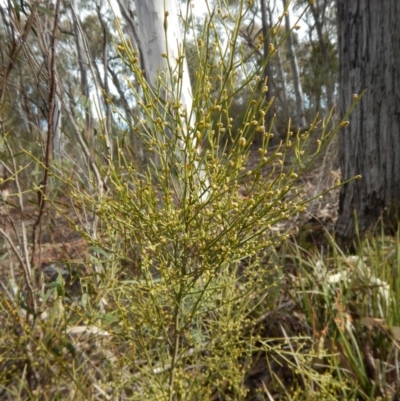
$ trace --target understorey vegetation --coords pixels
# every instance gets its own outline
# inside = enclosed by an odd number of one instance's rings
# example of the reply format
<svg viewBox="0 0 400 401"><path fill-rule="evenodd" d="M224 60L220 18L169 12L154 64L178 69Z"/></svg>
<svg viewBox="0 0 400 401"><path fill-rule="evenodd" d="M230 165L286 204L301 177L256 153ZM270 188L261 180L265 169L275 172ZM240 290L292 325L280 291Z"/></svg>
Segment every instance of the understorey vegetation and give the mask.
<svg viewBox="0 0 400 401"><path fill-rule="evenodd" d="M397 399L400 376L398 352L400 337L400 242L397 234L389 237L378 227L367 236L356 236L351 252L337 244L331 230L319 219L307 216L344 184L338 174L323 180L336 134L348 124L348 117L364 94L355 95L348 113L339 117L333 109L325 116L315 115L308 128L296 128L289 119L282 133L275 126L274 98L267 96L270 86L264 70L292 31L282 35L286 9L271 29L268 58L249 69L244 63L264 45L246 52L236 47L252 4L241 2L236 14L212 11L192 45L198 61L193 78L193 108L182 103L184 50L173 60L166 53L167 68L151 83L140 62L140 55L116 20L114 47L127 72L120 76L134 106L133 119L122 112L117 98L100 87L110 110L119 116L114 132L100 116L91 138L85 137L84 104L72 106L50 84L48 109L47 132L35 132L39 142L20 142L6 116L11 101L3 91L1 107L2 197L1 203L0 348L0 399L9 400L343 400ZM65 123L74 134L60 153L50 145L57 101L68 116ZM11 50L6 61L15 66L18 57L26 61L33 79L36 66L27 54L17 55ZM247 102L239 122L231 106L243 91ZM325 183L308 188L310 173ZM49 67L49 81L59 79ZM185 28L197 31L187 17ZM230 33L229 41L220 31L217 26ZM36 36L41 32L32 16Z"/></svg>

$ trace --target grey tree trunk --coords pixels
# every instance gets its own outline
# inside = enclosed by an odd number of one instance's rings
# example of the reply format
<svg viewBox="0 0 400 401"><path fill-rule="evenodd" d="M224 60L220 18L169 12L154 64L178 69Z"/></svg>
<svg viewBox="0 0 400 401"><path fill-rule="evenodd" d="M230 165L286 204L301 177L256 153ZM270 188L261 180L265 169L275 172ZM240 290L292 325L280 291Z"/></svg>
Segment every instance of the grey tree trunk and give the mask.
<svg viewBox="0 0 400 401"><path fill-rule="evenodd" d="M195 116L193 112L193 103L192 90L187 62L184 56L183 42L180 30L180 23L176 0L135 0L138 25L138 36L147 82L156 88L159 77L165 76L164 89L160 95L165 97L164 101L178 100L182 107L179 113L182 132L185 139L190 140L193 148L197 148L198 154L201 150L197 138L190 131L190 126L195 126ZM198 162L196 160L197 174L199 185L199 194L202 200L206 200L209 195L209 181L202 166L197 166ZM187 153L186 141L178 140L179 145L183 154ZM179 99L169 99L172 97L179 97ZM177 83L176 76L180 77Z"/></svg>
<svg viewBox="0 0 400 401"><path fill-rule="evenodd" d="M73 21L74 33L76 42L77 60L79 66L80 74L81 90L84 97L85 107L85 127L86 135L91 138L91 132L93 123L90 108L90 98L88 78L89 59L84 43L84 39L80 27L79 14L79 10L77 6L77 0L71 0L71 6L73 10Z"/></svg>
<svg viewBox="0 0 400 401"><path fill-rule="evenodd" d="M126 31L134 47L138 48L139 50L143 48L140 35L138 33L137 23L134 18L134 13L131 7L130 8L131 3L127 0L117 0L121 14L125 22L126 26ZM140 58L140 65L143 70L145 69L145 65L142 51L139 52Z"/></svg>
<svg viewBox="0 0 400 401"><path fill-rule="evenodd" d="M171 88L172 89L174 79L169 68L174 69L177 65L177 61L184 52L180 29L180 22L178 16L178 12L175 0L135 0L139 31L138 32L140 49L143 55L144 69L146 73L146 77L150 84L156 84L159 75L162 71L167 74ZM181 103L186 109L189 116L192 109L192 92L188 68L186 58L181 61L182 65L182 88L180 98Z"/></svg>
<svg viewBox="0 0 400 401"><path fill-rule="evenodd" d="M63 156L64 156L65 138L62 131L62 105L60 97L56 92L53 116L54 125L53 128L53 152L55 160L58 165L61 165ZM59 79L57 77L57 91L61 87L59 83Z"/></svg>
<svg viewBox="0 0 400 401"><path fill-rule="evenodd" d="M285 13L285 29L288 34L286 42L288 48L288 52L290 60L293 79L293 82L296 100L297 121L296 122L300 128L306 128L306 121L304 109L304 100L300 78L299 68L298 66L297 59L293 43L291 28L289 13ZM287 10L287 0L282 0L284 9Z"/></svg>
<svg viewBox="0 0 400 401"><path fill-rule="evenodd" d="M263 43L263 53L264 59L268 59L270 51L269 50L269 46L271 42L268 38L269 29L267 10L266 4L266 0L261 0L261 11ZM272 72L271 67L269 62L265 65L264 74L264 79L268 79L267 84L271 88ZM265 116L264 122L266 130L269 130L273 117L273 108L271 107ZM265 94L265 100L267 104L271 102L272 98L270 89Z"/></svg>
<svg viewBox="0 0 400 401"><path fill-rule="evenodd" d="M143 45L141 45L140 38L138 32L138 25L136 19L135 21L134 3L127 0L117 0L118 6L125 24L124 30L128 36L134 48L139 50L139 56L140 68L144 70L144 64L143 52L139 49L143 49ZM111 76L112 81L117 90L120 97L127 120L130 120L133 116L129 104L121 87L118 76L116 74L109 66L108 71ZM145 159L145 155L142 142L134 133L132 136L133 146L136 151L136 155L137 160L143 163ZM135 79L134 84L138 93L141 93L141 87Z"/></svg>
<svg viewBox="0 0 400 401"><path fill-rule="evenodd" d="M400 2L396 0L387 0L383 2L374 0L337 0L340 68L340 106L342 115L352 102L352 95L367 88L366 94L349 118L350 124L341 132L339 140L341 169L344 181L360 173L363 178L351 182L343 187L340 194L339 215L336 227L336 234L344 240L353 240L355 233L354 211L356 214L360 232L364 232L375 224L381 215L386 223L396 226L399 215L400 199L400 33L398 26L398 17L400 13Z"/></svg>
<svg viewBox="0 0 400 401"><path fill-rule="evenodd" d="M54 103L53 114L51 118L52 124L52 131L47 134L52 136L52 153L57 164L61 166L65 142L65 138L62 131L61 94L61 84L57 70L56 62L52 68L51 60L52 56L49 50L51 47L53 31L52 33L54 22L54 17L50 15L44 15L40 18L44 28L42 32L43 48L49 74L49 91L51 91L52 79L54 80ZM54 11L54 5L49 2L48 6L50 10ZM55 53L52 57L56 57ZM50 70L54 67L54 71ZM50 103L49 106L51 108Z"/></svg>
<svg viewBox="0 0 400 401"><path fill-rule="evenodd" d="M89 48L87 34L83 31L79 15L78 3L77 0L71 0L71 5L73 20L74 32L76 39L77 60L79 65L81 85L81 90L85 103L85 123L86 137L93 156L95 152L96 142L93 133L93 118L90 97L91 93L95 97L95 101L100 106L103 100L103 105L107 102L104 95L100 95L101 89L104 89L99 79L98 81L94 65L95 65L95 62ZM110 136L109 125L110 120L107 121L107 114L106 117L106 124L102 125L102 129L104 136L108 156L112 158L113 152L113 148ZM89 73L94 82L94 90L89 89Z"/></svg>
<svg viewBox="0 0 400 401"><path fill-rule="evenodd" d="M322 64L323 72L326 78L325 84L328 112L334 107L334 83L329 73L329 56L327 44L326 40L323 33L323 25L324 19L323 17L324 9L321 13L314 3L310 2L310 7L315 23L317 34L322 56Z"/></svg>
<svg viewBox="0 0 400 401"><path fill-rule="evenodd" d="M105 23L102 18L100 11L100 7L98 7L98 17L103 29L104 40L103 45L103 57L104 77L103 81L104 95L103 95L105 111L106 121L106 130L110 135L112 131L112 118L111 107L108 101L107 102L107 97L110 96L109 82L108 77L108 71L109 61L107 52L108 42L109 41L107 27Z"/></svg>
<svg viewBox="0 0 400 401"><path fill-rule="evenodd" d="M276 59L278 75L278 79L280 83L282 89L275 94L279 100L283 115L284 121L288 121L290 116L288 104L289 105L287 96L288 92L287 82L286 77L286 73L284 70L281 55L281 48L278 44L276 37L273 44L276 49L276 55L274 56ZM274 26L273 10L271 10L270 1L267 8L269 19L269 25L270 27ZM275 3L274 7L277 5Z"/></svg>

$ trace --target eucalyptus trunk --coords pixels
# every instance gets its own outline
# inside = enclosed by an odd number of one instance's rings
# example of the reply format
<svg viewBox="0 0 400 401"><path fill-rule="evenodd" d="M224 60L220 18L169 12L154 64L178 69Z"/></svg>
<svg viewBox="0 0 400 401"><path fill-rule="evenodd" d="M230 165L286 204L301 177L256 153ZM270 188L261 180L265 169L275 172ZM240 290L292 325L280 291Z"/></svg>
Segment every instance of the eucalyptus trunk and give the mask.
<svg viewBox="0 0 400 401"><path fill-rule="evenodd" d="M287 0L283 0L283 6L286 11L285 16L285 27L287 34L286 44L287 44L293 80L293 83L296 101L297 123L300 128L305 128L307 124L306 121L304 107L304 100L300 77L299 67L298 64L292 36L290 19L289 15L287 11Z"/></svg>
<svg viewBox="0 0 400 401"><path fill-rule="evenodd" d="M184 156L187 151L187 140L192 141L191 147L201 151L197 138L190 131L194 131L190 127L195 125L195 116L193 112L193 98L188 66L184 53L184 44L181 36L179 15L175 0L135 0L138 25L138 40L140 47L142 62L148 83L156 89L160 78L163 82L164 88L159 95L163 98L160 102L179 101L180 105L179 115L180 125L184 139L177 142ZM199 183L199 196L205 200L208 196L208 180L203 169L200 165L196 170ZM171 135L171 133L166 130L166 135ZM175 77L180 76L178 81Z"/></svg>
<svg viewBox="0 0 400 401"><path fill-rule="evenodd" d="M397 26L400 13L400 2L396 0L387 0L383 2L372 0L337 0L337 8L339 40L340 76L340 106L342 115L352 102L352 96L367 88L366 94L349 117L350 124L344 129L339 138L341 171L344 181L360 174L362 179L353 181L343 186L340 194L339 215L336 227L337 235L347 240L353 240L356 232L355 213L361 234L375 225L381 215L385 223L396 229L399 216L400 204L400 72L398 65L400 58L400 31Z"/></svg>
<svg viewBox="0 0 400 401"><path fill-rule="evenodd" d="M271 42L269 39L269 30L270 30L268 22L266 0L261 0L262 31L263 39L263 53L264 60L267 60L270 54L269 46ZM269 62L267 62L265 66L264 73L264 80L268 79L267 80L267 84L269 88L271 88L272 70ZM269 131L270 126L273 121L273 108L271 107L265 116L265 121L264 123L267 131ZM268 105L271 102L272 98L270 89L265 92L265 100Z"/></svg>
<svg viewBox="0 0 400 401"><path fill-rule="evenodd" d="M161 72L165 73L169 81L168 86L172 87L174 80L172 75L173 71L177 65L177 59L181 64L181 84L180 101L187 111L188 117L191 113L192 109L192 91L186 58L181 58L184 52L180 29L180 22L178 16L178 12L175 0L151 0L145 1L139 0L135 0L138 25L139 44L143 59L143 67L146 73L146 77L150 85L155 85Z"/></svg>
<svg viewBox="0 0 400 401"><path fill-rule="evenodd" d="M329 54L328 44L326 38L324 38L323 27L324 18L320 15L325 12L325 10L321 13L314 3L310 1L310 7L315 23L316 30L322 58L322 64L323 74L325 78L325 82L324 85L326 89L326 95L328 111L330 111L334 106L334 83L330 75L329 71L330 67Z"/></svg>
<svg viewBox="0 0 400 401"><path fill-rule="evenodd" d="M78 7L77 0L71 0L71 6L73 10L73 19L74 35L76 43L77 59L80 75L80 84L84 102L85 118L85 129L89 142L93 142L89 139L92 137L91 133L93 124L90 109L90 98L88 78L88 71L90 62L88 53L85 47L84 39L79 18L79 12Z"/></svg>

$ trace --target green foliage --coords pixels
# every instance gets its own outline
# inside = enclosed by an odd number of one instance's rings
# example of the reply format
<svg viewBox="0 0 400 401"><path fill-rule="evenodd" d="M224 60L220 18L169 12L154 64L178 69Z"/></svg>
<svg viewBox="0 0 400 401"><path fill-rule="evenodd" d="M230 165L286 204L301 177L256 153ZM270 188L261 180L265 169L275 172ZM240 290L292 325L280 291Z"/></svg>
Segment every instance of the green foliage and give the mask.
<svg viewBox="0 0 400 401"><path fill-rule="evenodd" d="M300 306L313 330L314 344L319 350L324 349L331 353L331 357L320 359L321 366L334 368L333 376L353 384L341 389L339 399L349 399L354 398L366 400L375 399L390 399L398 393L396 381L399 373L397 364L398 344L400 337L398 307L399 299L398 276L399 246L398 238L390 238L378 233L374 236L358 245L357 255L345 255L331 238L331 251L324 254L315 251L307 252L296 246L289 253L295 255L295 263L298 268L298 278L301 291L297 290L296 295Z"/></svg>
<svg viewBox="0 0 400 401"><path fill-rule="evenodd" d="M224 47L218 37L213 18L207 20L196 47L198 65L194 78L194 108L188 111L181 101L182 83L181 74L183 54L150 86L138 65L138 54L120 31L117 52L131 74L125 82L137 104L137 113L133 120L121 114L121 118L142 145L150 159L144 165L132 156L136 153L123 138L116 138L113 152L108 152L104 126L99 122L97 155L85 155L88 168L70 158L61 165L51 165L49 172L55 187L64 190L68 199L55 200L47 191L46 200L50 211L60 213L83 239L86 257L83 261L41 267L28 250L24 222L9 235L2 230L10 271L3 280L0 296L0 394L4 399L125 400L240 400L261 399L325 400L348 399L376 393L361 358L356 337L346 332L346 308L359 308L361 316L372 315L386 319L391 309L397 325L397 302L383 301L378 289L365 287L366 277L352 278L351 286L328 282L324 274L316 276L298 248L291 252L301 273L293 284L278 251L285 248L291 230L285 224L294 216L302 213L309 201L302 192L301 177L347 120L331 131L327 129L331 116L322 122L316 117L308 131L293 133L289 125L285 140L272 150L269 144L272 135L263 118L273 104L265 104L266 83L260 79L268 59L253 70L242 67L249 56L236 51L239 29L248 9L241 1L231 40ZM234 115L233 100L244 92L248 96L242 123L237 128L232 125ZM336 343L324 344L328 332L338 341L349 361L353 375L340 363ZM361 283L372 308L362 309L351 289ZM38 168L46 168L35 152L23 151ZM2 199L4 221L14 224L9 207ZM24 269L23 274L13 271L13 257ZM36 196L40 188L33 185L25 191ZM318 140L310 138L314 129L321 133ZM34 286L35 306L30 297L30 286ZM337 247L336 261L339 267L342 259ZM105 188L97 188L99 174ZM223 25L225 17L222 13L216 16ZM34 274L28 270L31 255ZM253 142L261 143L258 149L252 149ZM19 170L14 168L15 178L19 178Z"/></svg>

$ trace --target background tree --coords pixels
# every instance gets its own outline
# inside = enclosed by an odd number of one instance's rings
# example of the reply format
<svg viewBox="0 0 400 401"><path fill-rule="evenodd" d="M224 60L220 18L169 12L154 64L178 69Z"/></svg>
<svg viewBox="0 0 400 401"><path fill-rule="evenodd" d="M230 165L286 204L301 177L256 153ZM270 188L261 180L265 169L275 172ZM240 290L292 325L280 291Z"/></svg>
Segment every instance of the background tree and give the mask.
<svg viewBox="0 0 400 401"><path fill-rule="evenodd" d="M309 10L302 19L302 23L305 23L308 27L303 47L305 54L299 55L302 60L302 71L303 87L305 92L309 96L309 100L315 107L314 111L327 113L335 104L337 81L337 49L336 8L334 0L320 0L312 2L305 0L297 0L294 4L294 10L299 11L309 4Z"/></svg>
<svg viewBox="0 0 400 401"><path fill-rule="evenodd" d="M354 239L357 222L361 233L373 226L382 215L387 224L394 228L397 224L399 215L400 197L400 70L397 66L400 55L400 34L397 18L400 14L400 3L396 0L381 2L370 0L359 0L355 1L337 0L338 11L340 74L340 110L343 114L352 102L352 96L367 88L366 94L349 118L349 125L340 136L340 162L343 179L346 180L359 174L363 178L351 182L343 187L340 194L339 216L336 227L337 235L347 240Z"/></svg>
<svg viewBox="0 0 400 401"><path fill-rule="evenodd" d="M261 10L262 31L263 45L263 56L266 61L270 56L270 45L274 40L274 35L270 35L270 28L269 24L267 8L266 4L266 0L260 0ZM268 62L266 66L265 66L263 79L264 83L266 81L269 86L271 85L272 77L272 72L271 63ZM270 108L267 113L265 117L265 121L266 129L268 130L271 123L272 123L274 115L273 108ZM268 105L272 100L271 90L267 90L265 94L265 100Z"/></svg>
<svg viewBox="0 0 400 401"><path fill-rule="evenodd" d="M289 15L288 8L288 3L286 0L282 0L283 6L285 13L285 26L287 37L286 43L288 48L288 54L290 62L292 72L293 80L293 84L296 102L296 125L301 129L305 128L307 124L305 115L304 100L303 92L300 78L300 74L296 54L293 43L292 34L292 28Z"/></svg>
<svg viewBox="0 0 400 401"><path fill-rule="evenodd" d="M210 0L208 13L201 21L190 9L199 2L167 0L119 0L115 11L106 0L9 1L0 3L0 366L0 400L26 400L43 393L49 399L214 400L287 399L371 400L397 397L400 372L397 352L400 335L399 238L384 236L384 247L359 246L359 257L350 258L331 240L329 253L320 251L322 232L332 227L331 197L323 197L335 181L318 190L316 180L331 172L321 168L321 154L339 129L347 125L347 113L332 130L328 110L336 94L335 70L336 44L331 27L321 26L329 19L328 0L313 0L314 9L298 23L290 5L291 21L304 27L287 27L281 1ZM295 86L302 86L303 115L314 124L294 134L287 129L291 117L295 132L298 98ZM274 122L279 144L271 144L271 124L265 121L273 99ZM379 122L389 109L378 90ZM387 19L371 7L368 21ZM357 87L361 75L357 68L348 80ZM364 66L351 56L349 69ZM320 208L310 207L309 200L321 199ZM278 47L290 35L291 47ZM389 75L384 84L398 89ZM382 76L387 70L377 68L375 58L372 65ZM365 28L362 44L370 39ZM388 47L399 44L390 38Z"/></svg>

